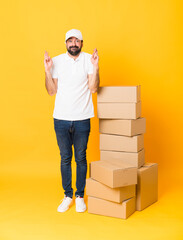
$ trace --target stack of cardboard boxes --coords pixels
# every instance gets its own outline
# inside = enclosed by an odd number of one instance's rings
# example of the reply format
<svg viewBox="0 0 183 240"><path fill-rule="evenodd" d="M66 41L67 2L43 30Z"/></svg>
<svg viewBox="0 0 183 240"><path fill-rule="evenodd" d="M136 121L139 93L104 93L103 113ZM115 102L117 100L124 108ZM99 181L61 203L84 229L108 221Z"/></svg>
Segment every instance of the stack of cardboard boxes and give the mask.
<svg viewBox="0 0 183 240"><path fill-rule="evenodd" d="M142 210L156 201L157 201L158 192L158 169L156 163L145 163L144 150L144 135L146 127L146 119L141 117L141 109L140 86L115 86L111 87L100 87L98 92L97 103L99 123L100 141L100 160L91 162L90 167L90 177L86 181L86 193L88 196L88 212L96 214L121 218L126 219L137 210Z"/></svg>

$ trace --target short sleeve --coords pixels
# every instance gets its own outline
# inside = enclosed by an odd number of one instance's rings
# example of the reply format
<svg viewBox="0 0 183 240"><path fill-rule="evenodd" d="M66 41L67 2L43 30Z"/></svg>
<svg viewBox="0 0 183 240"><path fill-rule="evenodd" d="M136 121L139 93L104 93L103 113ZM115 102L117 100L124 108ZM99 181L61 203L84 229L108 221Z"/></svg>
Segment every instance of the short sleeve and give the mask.
<svg viewBox="0 0 183 240"><path fill-rule="evenodd" d="M93 74L93 65L91 61L91 59L92 55L90 54L89 53L88 62L88 74Z"/></svg>
<svg viewBox="0 0 183 240"><path fill-rule="evenodd" d="M52 59L53 63L52 67L50 71L51 72L52 78L58 78L57 67L56 61L55 57L53 58Z"/></svg>

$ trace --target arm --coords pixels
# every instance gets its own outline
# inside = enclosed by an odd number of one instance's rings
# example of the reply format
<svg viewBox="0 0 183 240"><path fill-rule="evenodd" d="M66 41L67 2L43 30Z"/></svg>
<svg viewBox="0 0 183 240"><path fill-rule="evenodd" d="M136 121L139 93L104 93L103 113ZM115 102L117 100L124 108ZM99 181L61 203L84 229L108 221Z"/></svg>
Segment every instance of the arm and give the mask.
<svg viewBox="0 0 183 240"><path fill-rule="evenodd" d="M45 70L45 86L49 95L52 96L55 94L56 94L57 90L57 86L58 80L57 78L52 78L52 76L50 70L53 64L53 62L51 58L49 57L47 52L45 52L44 60Z"/></svg>
<svg viewBox="0 0 183 240"><path fill-rule="evenodd" d="M94 70L93 74L89 74L88 77L88 85L91 92L93 93L97 92L97 91L99 87L100 80L99 75L99 67L95 67L94 65Z"/></svg>
<svg viewBox="0 0 183 240"><path fill-rule="evenodd" d="M49 95L51 96L55 95L57 91L57 87L58 79L56 78L52 78L52 76L50 72L51 71L45 71L45 86Z"/></svg>
<svg viewBox="0 0 183 240"><path fill-rule="evenodd" d="M88 85L91 92L93 93L97 92L97 91L99 87L100 80L99 75L99 67L98 62L99 58L98 54L97 49L95 49L93 55L92 53L91 61L93 65L93 74L89 74L88 77Z"/></svg>

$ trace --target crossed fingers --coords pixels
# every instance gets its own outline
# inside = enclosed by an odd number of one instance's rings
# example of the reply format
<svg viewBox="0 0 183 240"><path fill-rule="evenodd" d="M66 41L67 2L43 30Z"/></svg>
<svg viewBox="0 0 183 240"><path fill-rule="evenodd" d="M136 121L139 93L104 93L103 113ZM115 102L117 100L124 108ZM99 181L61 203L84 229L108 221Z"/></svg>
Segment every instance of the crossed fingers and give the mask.
<svg viewBox="0 0 183 240"><path fill-rule="evenodd" d="M94 59L99 58L97 48L96 48L92 51L94 51L92 55L92 56Z"/></svg>
<svg viewBox="0 0 183 240"><path fill-rule="evenodd" d="M45 61L49 61L50 59L50 58L47 51L45 51L45 56L44 54L45 60Z"/></svg>

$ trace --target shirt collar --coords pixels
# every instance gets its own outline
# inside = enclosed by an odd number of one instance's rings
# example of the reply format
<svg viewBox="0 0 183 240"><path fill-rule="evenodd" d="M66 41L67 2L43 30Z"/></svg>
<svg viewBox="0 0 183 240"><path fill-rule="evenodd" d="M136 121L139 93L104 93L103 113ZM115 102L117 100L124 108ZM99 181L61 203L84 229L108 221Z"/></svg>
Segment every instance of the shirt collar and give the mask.
<svg viewBox="0 0 183 240"><path fill-rule="evenodd" d="M69 56L68 51L67 51L65 56L67 60L70 60L75 62L80 60L83 54L82 50L79 55L75 60L71 57Z"/></svg>

